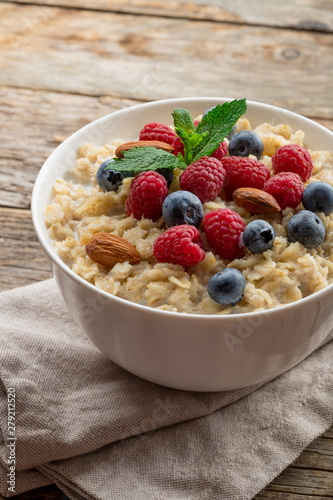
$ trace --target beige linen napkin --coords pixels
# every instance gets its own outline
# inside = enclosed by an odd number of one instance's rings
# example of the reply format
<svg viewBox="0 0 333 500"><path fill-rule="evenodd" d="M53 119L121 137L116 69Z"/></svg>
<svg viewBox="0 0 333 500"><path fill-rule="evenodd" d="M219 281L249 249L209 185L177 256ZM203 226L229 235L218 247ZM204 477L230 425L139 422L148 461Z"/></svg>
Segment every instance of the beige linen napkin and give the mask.
<svg viewBox="0 0 333 500"><path fill-rule="evenodd" d="M333 419L332 366L333 342L329 343L292 370L256 391L257 387L221 393L197 393L173 390L144 381L124 371L101 354L72 321L53 280L0 294L0 430L0 491L4 497L12 495L7 489L8 471L7 396L10 387L16 391L16 493L54 482L72 499L192 499L249 499L296 457L311 440L330 426Z"/></svg>

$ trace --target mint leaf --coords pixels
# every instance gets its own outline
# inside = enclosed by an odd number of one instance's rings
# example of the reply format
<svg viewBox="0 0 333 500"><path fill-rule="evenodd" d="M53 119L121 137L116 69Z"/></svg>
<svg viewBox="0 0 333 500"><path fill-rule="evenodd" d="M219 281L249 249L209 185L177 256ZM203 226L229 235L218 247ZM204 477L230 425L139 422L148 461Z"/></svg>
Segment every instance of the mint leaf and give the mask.
<svg viewBox="0 0 333 500"><path fill-rule="evenodd" d="M175 108L172 114L174 121L174 125L176 133L183 141L187 136L195 131L194 121L189 111L185 109Z"/></svg>
<svg viewBox="0 0 333 500"><path fill-rule="evenodd" d="M184 146L184 160L187 165L189 165L193 160L193 151L203 139L204 135L194 132L185 138L184 142L183 140Z"/></svg>
<svg viewBox="0 0 333 500"><path fill-rule="evenodd" d="M150 170L168 169L172 169L176 167L183 168L187 167L176 156L161 149L157 149L153 147L147 146L142 148L136 147L128 151L124 152L124 158L114 158L116 165L112 162L105 170L111 170L115 169L120 172L137 173Z"/></svg>
<svg viewBox="0 0 333 500"><path fill-rule="evenodd" d="M233 126L241 116L245 113L247 108L245 99L238 100L236 99L229 103L227 102L222 105L218 105L210 111L207 114L198 125L196 129L197 134L206 134L192 152L193 160L194 161L204 156L210 156L218 147L223 140L230 132Z"/></svg>

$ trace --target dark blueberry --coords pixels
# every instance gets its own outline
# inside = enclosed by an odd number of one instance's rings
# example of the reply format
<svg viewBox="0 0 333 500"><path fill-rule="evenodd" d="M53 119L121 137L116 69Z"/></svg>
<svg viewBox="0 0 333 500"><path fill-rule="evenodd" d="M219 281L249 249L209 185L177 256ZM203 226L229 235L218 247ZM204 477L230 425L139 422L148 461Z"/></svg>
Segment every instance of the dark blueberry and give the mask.
<svg viewBox="0 0 333 500"><path fill-rule="evenodd" d="M255 132L248 130L243 130L233 135L229 143L229 156L239 156L246 157L250 155L255 155L259 161L260 157L261 158L264 148L263 142L259 136Z"/></svg>
<svg viewBox="0 0 333 500"><path fill-rule="evenodd" d="M194 194L184 190L180 190L172 193L165 198L162 208L163 215L166 225L170 227L177 225L188 224L197 227L199 227L203 219L203 207L199 198Z"/></svg>
<svg viewBox="0 0 333 500"><path fill-rule="evenodd" d="M102 163L99 168L97 172L96 177L97 182L101 188L105 192L112 191L116 191L122 184L124 177L134 177L134 172L120 172L116 170L116 168L110 170L106 170L107 167L111 165L116 165L114 158L109 158Z"/></svg>
<svg viewBox="0 0 333 500"><path fill-rule="evenodd" d="M289 241L294 242L298 242L302 244L308 249L315 248L321 244L325 236L325 226L319 217L311 211L304 210L297 213L289 220L287 229L288 233Z"/></svg>
<svg viewBox="0 0 333 500"><path fill-rule="evenodd" d="M169 188L171 184L174 176L174 172L173 169L165 168L161 168L156 171L163 176L166 180L167 181L167 185Z"/></svg>
<svg viewBox="0 0 333 500"><path fill-rule="evenodd" d="M227 268L216 274L209 280L207 288L210 298L218 304L228 304L235 305L242 299L246 283L245 279L241 272L233 268Z"/></svg>
<svg viewBox="0 0 333 500"><path fill-rule="evenodd" d="M330 184L323 182L313 182L306 187L303 193L302 200L304 208L312 212L322 212L326 215L329 215L333 210L333 188Z"/></svg>
<svg viewBox="0 0 333 500"><path fill-rule="evenodd" d="M254 220L247 225L243 233L243 243L248 250L252 253L261 253L272 248L275 237L275 232L273 228L270 224L263 220Z"/></svg>

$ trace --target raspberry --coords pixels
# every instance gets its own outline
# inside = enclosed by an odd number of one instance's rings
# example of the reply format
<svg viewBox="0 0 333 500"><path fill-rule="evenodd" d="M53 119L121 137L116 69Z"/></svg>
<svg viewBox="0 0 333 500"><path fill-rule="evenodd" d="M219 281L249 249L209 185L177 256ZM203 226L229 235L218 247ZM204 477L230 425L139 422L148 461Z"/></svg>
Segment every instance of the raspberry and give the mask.
<svg viewBox="0 0 333 500"><path fill-rule="evenodd" d="M229 209L216 209L207 214L204 219L204 231L207 237L208 242L216 253L223 258L232 260L241 257L244 252L244 248L240 242L240 238L245 228L245 223L239 214Z"/></svg>
<svg viewBox="0 0 333 500"><path fill-rule="evenodd" d="M299 176L303 182L307 181L310 177L313 169L313 164L312 159L308 151L304 148L298 145L291 144L284 146L279 148L272 158L272 164L275 175L282 172L292 172L299 175Z"/></svg>
<svg viewBox="0 0 333 500"><path fill-rule="evenodd" d="M153 248L153 252L158 262L177 264L187 267L192 266L204 259L205 253L202 247L202 243L199 231L193 226L182 224L184 225L174 226L168 229L155 240Z"/></svg>
<svg viewBox="0 0 333 500"><path fill-rule="evenodd" d="M304 187L299 175L291 172L283 172L278 174L271 177L264 185L263 190L269 193L276 199L280 206L282 210L287 207L296 208L301 201L302 196L304 189Z"/></svg>
<svg viewBox="0 0 333 500"><path fill-rule="evenodd" d="M141 173L136 177L131 182L129 195L125 203L127 217L133 214L135 218L139 220L143 217L156 221L162 214L162 206L164 201L168 194L167 183L164 177L155 171L147 171Z"/></svg>
<svg viewBox="0 0 333 500"><path fill-rule="evenodd" d="M197 160L192 163L185 169L180 178L180 187L197 195L202 203L213 200L217 197L223 185L225 177L225 171L220 161L211 157L205 156Z"/></svg>
<svg viewBox="0 0 333 500"><path fill-rule="evenodd" d="M184 155L184 146L181 140L178 136L176 136L173 143L174 151L173 155L178 156L178 153L182 153L180 154Z"/></svg>
<svg viewBox="0 0 333 500"><path fill-rule="evenodd" d="M139 140L146 140L150 141L155 140L167 143L168 144L173 145L176 138L176 134L172 128L166 125L160 123L154 122L150 122L143 127L141 131L139 136Z"/></svg>
<svg viewBox="0 0 333 500"><path fill-rule="evenodd" d="M224 140L211 156L219 160L221 160L227 155L228 151L228 145Z"/></svg>
<svg viewBox="0 0 333 500"><path fill-rule="evenodd" d="M232 194L234 190L243 187L250 187L260 189L262 189L264 184L270 176L270 171L264 164L256 160L247 157L234 156L222 158L221 162L226 171L226 176L224 184L224 189L228 199L232 199Z"/></svg>

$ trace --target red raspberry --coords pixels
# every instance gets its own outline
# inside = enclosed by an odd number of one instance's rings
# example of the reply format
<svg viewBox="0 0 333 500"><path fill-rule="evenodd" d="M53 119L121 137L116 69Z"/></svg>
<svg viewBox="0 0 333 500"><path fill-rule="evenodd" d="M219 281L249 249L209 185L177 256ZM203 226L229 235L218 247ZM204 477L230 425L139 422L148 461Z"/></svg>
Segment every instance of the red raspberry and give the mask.
<svg viewBox="0 0 333 500"><path fill-rule="evenodd" d="M155 240L153 248L153 252L158 262L161 262L177 264L187 267L192 266L204 259L205 253L202 247L202 242L199 231L193 226L182 224L184 225L174 226L168 229Z"/></svg>
<svg viewBox="0 0 333 500"><path fill-rule="evenodd" d="M304 186L298 174L290 172L283 172L278 174L271 177L264 185L263 190L269 193L276 199L280 206L282 210L287 207L296 208L301 201L302 195L304 190Z"/></svg>
<svg viewBox="0 0 333 500"><path fill-rule="evenodd" d="M176 136L173 143L174 151L173 155L178 156L178 153L182 153L180 154L184 155L184 146L181 140L178 136Z"/></svg>
<svg viewBox="0 0 333 500"><path fill-rule="evenodd" d="M240 238L245 228L245 223L239 214L229 209L216 209L205 215L204 222L204 231L207 237L208 242L216 253L223 258L232 260L241 257L244 252L244 248L240 242Z"/></svg>
<svg viewBox="0 0 333 500"><path fill-rule="evenodd" d="M172 128L167 125L155 122L151 122L146 124L141 131L139 136L139 140L145 140L150 141L155 140L167 143L168 144L173 145L176 137L176 133Z"/></svg>
<svg viewBox="0 0 333 500"><path fill-rule="evenodd" d="M168 194L167 182L163 176L154 171L147 171L141 173L131 181L129 196L126 200L126 212L127 216L133 214L135 218L139 220L143 217L156 221L162 214L162 206L164 201Z"/></svg>
<svg viewBox="0 0 333 500"><path fill-rule="evenodd" d="M272 164L275 175L281 172L292 172L299 175L299 176L303 182L307 181L310 177L313 169L313 164L312 159L308 151L304 148L298 145L291 144L284 146L280 147L272 157Z"/></svg>
<svg viewBox="0 0 333 500"><path fill-rule="evenodd" d="M228 199L232 199L232 194L234 190L243 187L250 187L260 189L262 189L264 184L270 176L270 171L264 164L256 160L247 157L233 156L222 158L221 162L226 171L226 176L224 186L225 193Z"/></svg>
<svg viewBox="0 0 333 500"><path fill-rule="evenodd" d="M202 203L215 199L218 195L223 185L225 177L225 171L220 161L211 157L205 156L195 161L186 167L180 178L180 187L197 195Z"/></svg>
<svg viewBox="0 0 333 500"><path fill-rule="evenodd" d="M211 156L221 161L227 154L228 152L228 145L224 140Z"/></svg>

